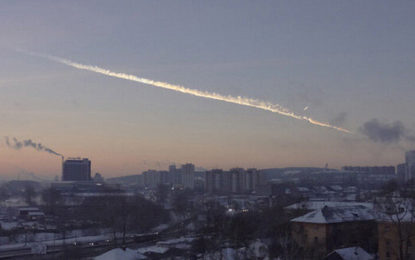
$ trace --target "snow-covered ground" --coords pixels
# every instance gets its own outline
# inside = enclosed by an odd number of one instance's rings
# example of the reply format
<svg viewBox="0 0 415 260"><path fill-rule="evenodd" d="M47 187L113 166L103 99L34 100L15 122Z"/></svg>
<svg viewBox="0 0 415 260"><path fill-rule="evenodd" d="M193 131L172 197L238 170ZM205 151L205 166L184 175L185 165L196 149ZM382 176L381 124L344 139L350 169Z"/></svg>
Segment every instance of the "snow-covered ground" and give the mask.
<svg viewBox="0 0 415 260"><path fill-rule="evenodd" d="M28 232L27 234L23 233L15 235L12 237L0 237L0 241L1 241L0 245L9 244L29 242L40 242L44 241L62 239L63 235L60 233L46 232L42 232L36 233ZM66 238L73 238L85 236L94 236L102 234L107 234L111 233L109 229L94 229L92 230L74 230L66 232Z"/></svg>
<svg viewBox="0 0 415 260"><path fill-rule="evenodd" d="M140 247L137 251L141 254L146 254L150 253L163 254L169 250L170 249L168 247L160 246L155 245L157 246L152 246L141 248Z"/></svg>
<svg viewBox="0 0 415 260"><path fill-rule="evenodd" d="M157 226L152 229L153 232L160 232L165 230L169 228L169 225L167 224L162 224L158 226Z"/></svg>
<svg viewBox="0 0 415 260"><path fill-rule="evenodd" d="M0 226L3 230L7 230L8 231L14 229L18 227L18 222L16 221L9 221L11 222L4 221L0 221Z"/></svg>
<svg viewBox="0 0 415 260"><path fill-rule="evenodd" d="M105 234L107 235L89 236L78 237L63 239L52 240L42 241L41 243L47 246L58 246L66 244L85 243L100 241L101 241L113 238L111 234ZM0 245L0 251L15 250L20 249L31 248L32 244L37 244L41 242L30 242L28 243L19 243L4 245Z"/></svg>
<svg viewBox="0 0 415 260"><path fill-rule="evenodd" d="M94 258L95 260L130 259L150 259L156 255L162 255L169 254L169 250L173 248L184 250L186 252L191 249L191 245L195 238L187 237L176 238L157 242L156 245L148 246L136 249L137 250L126 249L125 251L121 249L114 249L109 251L104 254ZM226 260L243 259L261 259L268 260L268 248L266 244L259 240L251 242L248 247L236 248L224 247L226 248L218 248L218 250L202 254L197 255L197 259L210 260L222 259ZM186 256L168 256L176 259L187 259Z"/></svg>

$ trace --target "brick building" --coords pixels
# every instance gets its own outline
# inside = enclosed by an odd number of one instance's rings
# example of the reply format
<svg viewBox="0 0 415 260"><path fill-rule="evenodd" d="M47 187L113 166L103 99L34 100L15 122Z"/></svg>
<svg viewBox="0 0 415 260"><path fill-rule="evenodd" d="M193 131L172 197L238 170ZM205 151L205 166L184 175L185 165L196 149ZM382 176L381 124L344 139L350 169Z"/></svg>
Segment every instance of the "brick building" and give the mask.
<svg viewBox="0 0 415 260"><path fill-rule="evenodd" d="M326 206L320 209L315 210L295 219L291 220L292 224L292 236L295 241L304 252L307 257L311 259L321 259L334 250L338 248L353 246L360 246L370 252L376 251L377 235L377 226L375 220L375 213L370 209L361 205L355 206L331 207Z"/></svg>

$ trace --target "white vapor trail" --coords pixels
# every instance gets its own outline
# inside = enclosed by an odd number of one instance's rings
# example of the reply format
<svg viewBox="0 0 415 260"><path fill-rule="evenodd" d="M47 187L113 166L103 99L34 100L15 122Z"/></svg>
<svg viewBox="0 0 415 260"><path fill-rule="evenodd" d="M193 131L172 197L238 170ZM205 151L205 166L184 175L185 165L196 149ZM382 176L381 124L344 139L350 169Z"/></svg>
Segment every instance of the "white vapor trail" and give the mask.
<svg viewBox="0 0 415 260"><path fill-rule="evenodd" d="M314 125L333 129L347 133L351 133L349 130L332 125L324 122L318 121L306 116L299 115L277 104L272 104L272 103L255 99L238 96L236 97L228 95L224 95L212 92L198 90L196 89L192 89L181 86L139 77L138 76L122 73L114 72L97 66L81 64L70 60L54 56L41 54L38 53L26 52L32 55L48 58L50 60L76 68L81 70L85 70L113 77L141 83L152 86L171 90L195 96L241 105L261 109L296 119L306 121Z"/></svg>

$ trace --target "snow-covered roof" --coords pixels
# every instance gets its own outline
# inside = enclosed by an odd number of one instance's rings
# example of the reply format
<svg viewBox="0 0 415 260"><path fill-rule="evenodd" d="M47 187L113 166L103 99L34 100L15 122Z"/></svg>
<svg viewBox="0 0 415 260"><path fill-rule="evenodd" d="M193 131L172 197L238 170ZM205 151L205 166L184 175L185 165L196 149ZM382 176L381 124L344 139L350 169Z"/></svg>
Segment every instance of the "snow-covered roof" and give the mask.
<svg viewBox="0 0 415 260"><path fill-rule="evenodd" d="M337 249L328 255L329 256L333 254L336 254L345 260L372 260L374 259L373 256L372 256L363 249L360 247L351 247L347 248Z"/></svg>
<svg viewBox="0 0 415 260"><path fill-rule="evenodd" d="M169 249L169 248L161 246L148 246L150 247L139 248L138 251L141 254L154 253L158 254L162 254L166 253Z"/></svg>
<svg viewBox="0 0 415 260"><path fill-rule="evenodd" d="M37 207L23 207L18 209L20 211L39 211L41 210Z"/></svg>
<svg viewBox="0 0 415 260"><path fill-rule="evenodd" d="M339 185L332 185L329 187L333 190L337 191L341 191L344 189Z"/></svg>
<svg viewBox="0 0 415 260"><path fill-rule="evenodd" d="M31 216L42 216L46 215L42 212L36 211L34 212L29 212L28 215Z"/></svg>
<svg viewBox="0 0 415 260"><path fill-rule="evenodd" d="M4 230L11 230L18 227L18 222L6 222L0 221L0 227Z"/></svg>
<svg viewBox="0 0 415 260"><path fill-rule="evenodd" d="M355 186L350 186L346 188L345 187L344 192L357 192L357 187Z"/></svg>
<svg viewBox="0 0 415 260"><path fill-rule="evenodd" d="M375 220L375 216L374 212L366 207L359 205L355 206L351 206L333 207L324 206L323 208L315 210L304 215L291 220L293 222L300 222L321 224L336 223L359 221Z"/></svg>
<svg viewBox="0 0 415 260"><path fill-rule="evenodd" d="M148 258L139 253L135 250L129 249L127 248L124 250L120 248L115 248L101 255L94 258L96 260L117 260L121 259L126 260L131 260L146 259Z"/></svg>
<svg viewBox="0 0 415 260"><path fill-rule="evenodd" d="M323 208L325 206L333 207L356 206L363 206L371 209L375 208L373 203L363 202L354 202L334 201L304 201L306 202L301 202L290 205L285 208L288 209L302 209L315 210Z"/></svg>
<svg viewBox="0 0 415 260"><path fill-rule="evenodd" d="M178 238L162 241L157 242L157 245L162 246L168 246L178 244L186 243L190 243L195 240L194 238L190 237L181 237L179 238Z"/></svg>

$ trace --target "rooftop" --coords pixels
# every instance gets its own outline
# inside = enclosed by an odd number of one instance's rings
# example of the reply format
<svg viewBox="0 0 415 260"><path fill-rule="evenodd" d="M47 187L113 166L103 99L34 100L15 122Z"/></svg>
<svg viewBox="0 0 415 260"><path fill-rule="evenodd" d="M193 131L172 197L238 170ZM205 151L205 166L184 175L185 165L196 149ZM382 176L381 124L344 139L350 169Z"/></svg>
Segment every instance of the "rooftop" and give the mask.
<svg viewBox="0 0 415 260"><path fill-rule="evenodd" d="M373 203L365 202L355 202L335 201L303 201L305 202L301 202L293 204L292 204L286 207L286 209L300 209L315 210L323 208L324 206L333 207L348 207L359 206L363 206L367 208L373 209L374 207Z"/></svg>
<svg viewBox="0 0 415 260"><path fill-rule="evenodd" d="M363 249L360 247L350 247L348 248L337 249L333 251L333 252L328 255L328 257L333 254L337 254L341 259L354 260L370 260L374 259L372 256Z"/></svg>
<svg viewBox="0 0 415 260"><path fill-rule="evenodd" d="M322 224L337 223L359 221L366 221L375 219L375 213L370 209L362 205L357 205L355 206L347 206L333 207L325 206L322 208L315 210L304 215L293 219L290 221L295 222L311 223Z"/></svg>

